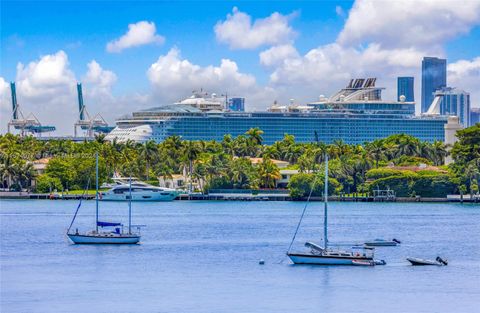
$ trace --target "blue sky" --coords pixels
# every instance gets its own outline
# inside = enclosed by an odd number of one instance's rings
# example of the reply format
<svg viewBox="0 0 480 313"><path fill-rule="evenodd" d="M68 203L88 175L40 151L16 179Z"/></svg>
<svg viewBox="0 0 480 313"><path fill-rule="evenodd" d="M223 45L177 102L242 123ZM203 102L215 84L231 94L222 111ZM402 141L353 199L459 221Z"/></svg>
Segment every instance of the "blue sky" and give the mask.
<svg viewBox="0 0 480 313"><path fill-rule="evenodd" d="M159 55L164 54L173 46L180 48L183 56L196 64L204 66L217 63L222 58L234 59L243 71L255 74L260 81L266 81L269 75L258 65L258 49L247 51L230 50L227 46L216 41L212 27L236 6L255 18L263 18L275 11L286 15L297 11L298 17L293 20L292 26L299 31L297 46L298 51L307 51L316 45L333 41L344 23L343 18L336 14L336 7L340 6L347 10L351 7L352 1L338 2L328 1L321 3L310 1L304 3L267 1L263 2L246 1L242 2L222 1L201 2L197 1L176 2L166 1L131 2L127 1L114 2L90 1L85 2L67 1L36 2L22 1L6 2L2 5L2 63L1 75L10 79L15 77L17 62L27 63L43 55L62 50L68 52L71 68L76 72L84 72L86 64L92 59L97 60L103 67L113 70L119 78L116 88L119 91L133 91L146 88L148 81L145 76L146 68L157 59ZM165 44L134 48L121 54L112 54L105 51L106 43L126 32L128 24L143 20L153 21L159 33L166 38ZM131 75L144 78L130 80Z"/></svg>
<svg viewBox="0 0 480 313"><path fill-rule="evenodd" d="M480 83L480 8L479 1L396 1L359 0L355 1L184 1L118 1L50 1L1 1L1 48L0 79L2 132L7 119L10 104L5 82L16 80L19 98L26 111L34 111L40 119L53 123L52 113L59 112L72 115L59 129L69 130L74 119L75 95L73 86L76 81L85 81L85 91L90 111L100 112L110 121L135 109L167 103L186 96L193 89L206 88L218 93L227 92L247 97L247 109L263 109L274 100L285 101L293 97L300 102L314 100L320 94L329 94L342 87L352 76L379 76L379 83L388 88L384 96L394 98L396 76L411 75L416 77L417 100L419 97L420 58L425 55L447 57L449 64L449 84L471 91L473 106L479 106L480 95L475 88ZM146 43L134 44L113 52L106 45L126 35L131 24L155 28Z"/></svg>

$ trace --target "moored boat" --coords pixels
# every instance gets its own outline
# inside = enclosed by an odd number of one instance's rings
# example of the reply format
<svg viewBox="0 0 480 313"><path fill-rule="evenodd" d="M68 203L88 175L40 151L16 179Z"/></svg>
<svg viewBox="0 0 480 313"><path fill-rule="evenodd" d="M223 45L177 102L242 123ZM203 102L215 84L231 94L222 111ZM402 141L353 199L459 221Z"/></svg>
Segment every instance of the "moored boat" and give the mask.
<svg viewBox="0 0 480 313"><path fill-rule="evenodd" d="M131 215L131 201L129 201L129 210L128 231L124 231L123 223L109 222L105 222L99 221L99 212L98 169L98 152L96 155L96 166L95 170L96 182L96 218L95 229L92 231L81 233L77 229L74 233L70 233L70 231L77 215L82 203L81 199L67 232L68 238L75 244L135 244L139 243L141 237L139 233L132 232ZM105 227L113 228L113 231L104 231ZM130 192L131 190L131 180L130 182Z"/></svg>
<svg viewBox="0 0 480 313"><path fill-rule="evenodd" d="M364 265L368 264L369 266L376 265L383 265L385 262L374 260L374 248L366 246L360 247L353 247L351 252L329 247L328 236L328 155L325 153L325 170L324 193L324 243L323 247L311 242L304 243L306 247L310 248L310 251L306 252L290 252L304 214L310 199L308 199L295 233L290 244L287 254L291 261L295 264L326 265Z"/></svg>
<svg viewBox="0 0 480 313"><path fill-rule="evenodd" d="M360 260L353 260L352 263L353 265L360 266L372 266L376 265L374 261Z"/></svg>
<svg viewBox="0 0 480 313"><path fill-rule="evenodd" d="M392 240L378 239L373 239L375 240L365 242L364 245L369 246L396 246L400 244L402 242L394 238Z"/></svg>
<svg viewBox="0 0 480 313"><path fill-rule="evenodd" d="M99 200L104 201L173 201L179 194L178 190L167 188L154 186L138 181L132 181L131 184L124 181L123 179L118 178L115 180L118 185L113 186L109 191L99 193Z"/></svg>
<svg viewBox="0 0 480 313"><path fill-rule="evenodd" d="M68 236L73 243L78 244L137 244L140 240L140 236L138 235L121 234L117 234L109 232L101 232L97 233L93 232L92 233L80 234L68 234Z"/></svg>
<svg viewBox="0 0 480 313"><path fill-rule="evenodd" d="M367 262L372 265L375 265L373 252L368 253L368 249L361 252L356 252L339 250L330 248L325 249L308 241L304 246L311 248L311 251L306 253L298 253L292 252L287 254L294 264L330 265L361 265L357 262Z"/></svg>
<svg viewBox="0 0 480 313"><path fill-rule="evenodd" d="M409 257L406 259L414 266L427 266L431 265L438 266L444 266L448 265L448 264L447 260L441 259L443 258L436 256L438 257L434 260L423 259L419 258Z"/></svg>

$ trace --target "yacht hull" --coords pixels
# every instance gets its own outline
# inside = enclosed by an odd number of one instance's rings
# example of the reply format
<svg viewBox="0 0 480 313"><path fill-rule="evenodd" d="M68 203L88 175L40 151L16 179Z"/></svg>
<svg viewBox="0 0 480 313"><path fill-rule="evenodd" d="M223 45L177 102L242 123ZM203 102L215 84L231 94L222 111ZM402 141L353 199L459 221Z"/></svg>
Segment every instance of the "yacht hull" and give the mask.
<svg viewBox="0 0 480 313"><path fill-rule="evenodd" d="M316 255L306 254L287 254L291 260L295 264L299 264L322 265L357 265L352 261L364 261L369 262L373 261L373 258L367 257L337 257Z"/></svg>
<svg viewBox="0 0 480 313"><path fill-rule="evenodd" d="M140 240L141 236L135 235L125 235L119 236L117 235L107 236L89 235L71 234L67 234L70 240L75 244L137 244Z"/></svg>
<svg viewBox="0 0 480 313"><path fill-rule="evenodd" d="M165 192L164 194L157 192L147 193L132 193L132 201L173 201L177 197L177 193L169 192ZM106 193L108 194L102 194L100 201L128 201L128 193L124 194Z"/></svg>
<svg viewBox="0 0 480 313"><path fill-rule="evenodd" d="M435 260L429 260L417 258L407 258L408 261L414 266L440 266L445 265Z"/></svg>

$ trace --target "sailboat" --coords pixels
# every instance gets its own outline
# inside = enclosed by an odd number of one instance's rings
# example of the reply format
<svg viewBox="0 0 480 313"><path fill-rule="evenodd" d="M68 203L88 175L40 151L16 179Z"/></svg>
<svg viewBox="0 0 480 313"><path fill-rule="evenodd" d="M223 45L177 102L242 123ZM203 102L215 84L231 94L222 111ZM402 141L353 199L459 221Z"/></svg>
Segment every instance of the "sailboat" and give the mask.
<svg viewBox="0 0 480 313"><path fill-rule="evenodd" d="M329 247L328 234L328 156L326 153L325 158L324 207L324 243L323 247L311 242L306 242L305 246L311 250L307 252L291 252L290 250L293 244L297 232L301 222L301 218L287 253L288 256L294 264L327 265L366 265L370 266L377 265L382 265L386 263L382 260L380 261L374 260L374 248L370 247L353 247L351 252ZM310 199L310 195L306 204L307 206ZM304 211L305 214L306 205Z"/></svg>
<svg viewBox="0 0 480 313"><path fill-rule="evenodd" d="M137 244L140 240L141 237L139 233L132 232L131 215L131 178L129 183L130 194L128 208L129 206L129 212L128 231L124 231L124 226L122 223L112 222L107 222L99 221L99 192L98 188L99 184L98 179L98 153L96 153L96 174L95 172L96 180L96 195L95 199L96 203L96 222L94 230L84 233L80 233L77 228L73 234L70 231L81 206L81 199L67 232L67 235L74 244ZM113 228L113 230L104 230L104 228L110 229Z"/></svg>

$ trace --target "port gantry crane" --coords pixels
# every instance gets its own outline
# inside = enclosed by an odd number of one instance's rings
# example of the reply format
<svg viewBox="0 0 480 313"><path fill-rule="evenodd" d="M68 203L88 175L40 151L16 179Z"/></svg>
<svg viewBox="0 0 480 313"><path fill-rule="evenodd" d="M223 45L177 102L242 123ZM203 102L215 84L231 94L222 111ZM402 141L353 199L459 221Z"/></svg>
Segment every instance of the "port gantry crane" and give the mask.
<svg viewBox="0 0 480 313"><path fill-rule="evenodd" d="M7 130L10 134L10 128L12 127L17 130L19 130L22 137L28 133L33 134L38 134L40 137L42 133L47 132L51 132L56 130L56 126L46 126L42 125L36 116L32 113L31 113L25 117L20 109L20 105L17 103L17 99L15 82L11 82L10 85L11 90L12 106L12 116L11 120L7 123Z"/></svg>
<svg viewBox="0 0 480 313"><path fill-rule="evenodd" d="M96 114L92 119L89 114L83 101L82 84L77 82L77 90L79 109L79 118L74 125L74 136L77 137L77 128L79 127L83 130L87 131L87 137L93 137L95 133L109 133L114 127L109 126L105 120L100 114Z"/></svg>

